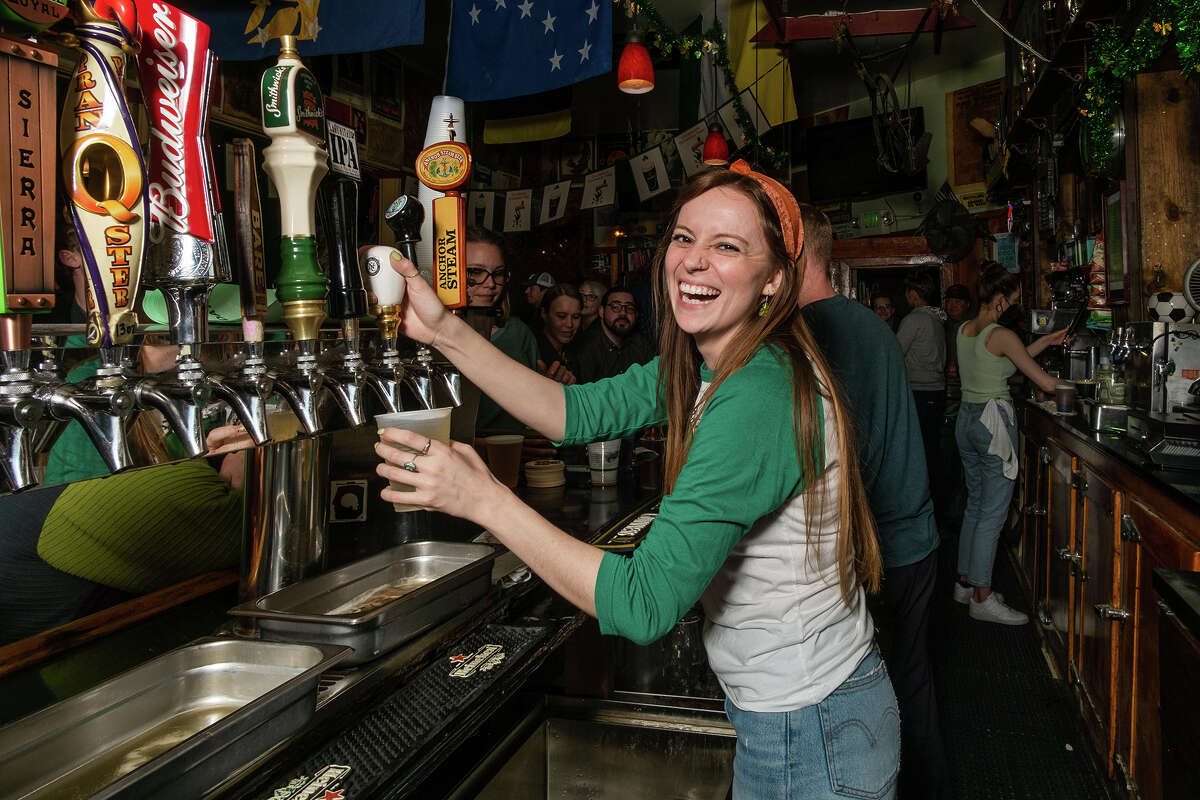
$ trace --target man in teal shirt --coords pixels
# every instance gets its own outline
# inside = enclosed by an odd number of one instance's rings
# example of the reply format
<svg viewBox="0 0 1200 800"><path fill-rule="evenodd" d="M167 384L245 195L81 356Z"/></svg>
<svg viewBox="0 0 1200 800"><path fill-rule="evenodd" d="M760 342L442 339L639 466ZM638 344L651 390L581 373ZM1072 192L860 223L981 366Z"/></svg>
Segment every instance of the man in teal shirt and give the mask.
<svg viewBox="0 0 1200 800"><path fill-rule="evenodd" d="M929 605L935 590L939 538L930 495L920 427L903 357L897 339L886 324L868 308L835 292L828 276L832 252L832 228L826 216L817 208L802 203L805 269L800 298L804 318L843 387L855 418L862 475L876 521L884 565L882 600L893 612L893 638L888 664L902 717L902 764L900 797L940 799L950 797L948 774L939 726L928 645Z"/></svg>

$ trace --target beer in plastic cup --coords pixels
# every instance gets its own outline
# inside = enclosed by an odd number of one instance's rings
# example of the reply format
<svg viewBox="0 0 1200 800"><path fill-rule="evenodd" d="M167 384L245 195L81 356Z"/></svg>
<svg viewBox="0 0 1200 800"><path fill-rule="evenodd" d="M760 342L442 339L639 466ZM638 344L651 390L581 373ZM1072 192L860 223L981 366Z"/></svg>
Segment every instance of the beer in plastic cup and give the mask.
<svg viewBox="0 0 1200 800"><path fill-rule="evenodd" d="M484 438L486 446L488 464L494 476L509 488L516 488L519 479L520 469L520 460L524 439L523 435L492 435Z"/></svg>
<svg viewBox="0 0 1200 800"><path fill-rule="evenodd" d="M617 480L621 443L620 438L615 440L596 442L587 445L590 472L592 485L598 486L615 484Z"/></svg>
<svg viewBox="0 0 1200 800"><path fill-rule="evenodd" d="M1074 406L1076 394L1076 389L1074 383L1058 383L1055 388L1056 408L1061 413L1068 413L1074 411Z"/></svg>
<svg viewBox="0 0 1200 800"><path fill-rule="evenodd" d="M419 435L445 444L449 442L450 434L450 420L452 408L446 408L399 412L376 415L378 432L381 436L385 428L396 428L411 431ZM401 492L414 491L413 486L390 481L391 488ZM417 510L416 506L400 503L393 503L394 510L398 512ZM419 455L421 451L401 446L401 448L414 456ZM420 470L420 459L416 458L414 462Z"/></svg>

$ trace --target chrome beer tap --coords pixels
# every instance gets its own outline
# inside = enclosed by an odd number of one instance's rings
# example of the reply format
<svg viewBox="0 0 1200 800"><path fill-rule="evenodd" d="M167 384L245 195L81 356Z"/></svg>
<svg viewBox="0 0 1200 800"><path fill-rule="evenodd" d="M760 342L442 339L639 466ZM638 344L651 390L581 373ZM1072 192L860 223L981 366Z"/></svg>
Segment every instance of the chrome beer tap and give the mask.
<svg viewBox="0 0 1200 800"><path fill-rule="evenodd" d="M0 460L8 488L14 492L34 485L32 447L37 425L43 415L44 405L36 396L36 383L30 367L31 317L27 314L0 315Z"/></svg>
<svg viewBox="0 0 1200 800"><path fill-rule="evenodd" d="M132 308L138 291L149 212L140 144L124 95L125 66L136 47L129 34L137 27L132 3L96 3L80 0L81 23L76 27L80 53L66 93L59 131L63 177L87 275L87 344L99 347L101 364L95 375L77 384L63 383L56 375L35 391L54 420L80 422L112 472L132 466L126 439L126 424L136 405L127 377L123 350L136 333L137 317Z"/></svg>
<svg viewBox="0 0 1200 800"><path fill-rule="evenodd" d="M377 372L387 375L389 369L394 376L398 364L404 370L398 381L410 389L425 409L461 405L461 375L450 364L435 364L432 352L427 346L419 344L415 358L400 361L397 348L398 324L398 305L403 295L404 280L390 267L388 252L376 252L378 264L373 267L368 259L364 267L379 302L378 314L383 342L383 356ZM384 216L386 223L397 237L397 251L417 266L417 245L425 215L423 206L409 195L402 195L391 203ZM392 248L371 248L382 251Z"/></svg>
<svg viewBox="0 0 1200 800"><path fill-rule="evenodd" d="M235 234L240 265L238 273L242 317L243 347L230 374L212 376L213 392L230 406L256 445L264 444L270 440L267 422L267 400L274 392L275 381L264 360L264 319L267 307L265 258L263 250L262 213L257 183L254 146L250 139L238 138L229 143L230 153L234 160L234 184Z"/></svg>
<svg viewBox="0 0 1200 800"><path fill-rule="evenodd" d="M313 434L321 429L321 412L327 392L324 375L317 362L319 328L325 316L326 281L316 260L314 209L317 188L328 169L325 142L325 118L321 90L314 76L300 61L294 36L281 36L279 61L263 73L261 84L263 130L273 141L264 151L264 166L279 191L281 210L281 267L277 280L277 291L283 307L283 315L295 341L294 364L275 376L276 390L292 407L307 433Z"/></svg>
<svg viewBox="0 0 1200 800"><path fill-rule="evenodd" d="M169 426L175 432L189 457L201 455L207 451L202 423L204 409L211 399L213 386L193 352L191 345L181 345L179 356L173 369L159 376L145 377L132 382L133 395L139 409L155 409L161 413Z"/></svg>
<svg viewBox="0 0 1200 800"><path fill-rule="evenodd" d="M136 402L127 377L127 369L123 363L123 346L100 347L101 364L95 375L75 384L63 382L55 374L53 381L40 384L35 394L52 418L64 423L73 420L79 422L112 472L117 472L134 466L130 457L126 434L126 425L135 409Z"/></svg>

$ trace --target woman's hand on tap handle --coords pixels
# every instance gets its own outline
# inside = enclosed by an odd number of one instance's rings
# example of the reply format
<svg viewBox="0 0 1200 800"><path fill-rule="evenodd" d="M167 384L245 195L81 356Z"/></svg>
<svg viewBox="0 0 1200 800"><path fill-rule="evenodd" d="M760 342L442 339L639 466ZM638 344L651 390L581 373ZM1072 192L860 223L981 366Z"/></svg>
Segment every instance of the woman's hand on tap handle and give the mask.
<svg viewBox="0 0 1200 800"><path fill-rule="evenodd" d="M417 342L435 346L438 335L453 316L445 307L431 286L427 283L413 263L396 252L390 254L390 267L405 279L405 293L401 308L400 330L403 335Z"/></svg>

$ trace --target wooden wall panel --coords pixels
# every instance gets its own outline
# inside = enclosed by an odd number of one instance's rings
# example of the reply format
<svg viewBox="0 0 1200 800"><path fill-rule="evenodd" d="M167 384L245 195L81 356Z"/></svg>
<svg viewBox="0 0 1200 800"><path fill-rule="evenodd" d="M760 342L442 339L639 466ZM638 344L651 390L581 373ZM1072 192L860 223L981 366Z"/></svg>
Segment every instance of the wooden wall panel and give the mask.
<svg viewBox="0 0 1200 800"><path fill-rule="evenodd" d="M1137 196L1139 200L1140 257L1130 253L1130 279L1143 283L1150 278L1153 266L1162 264L1167 279L1166 290L1180 291L1184 271L1200 254L1200 127L1194 123L1200 114L1200 84L1185 80L1178 71L1141 74L1136 78L1137 112L1135 117L1137 150Z"/></svg>

